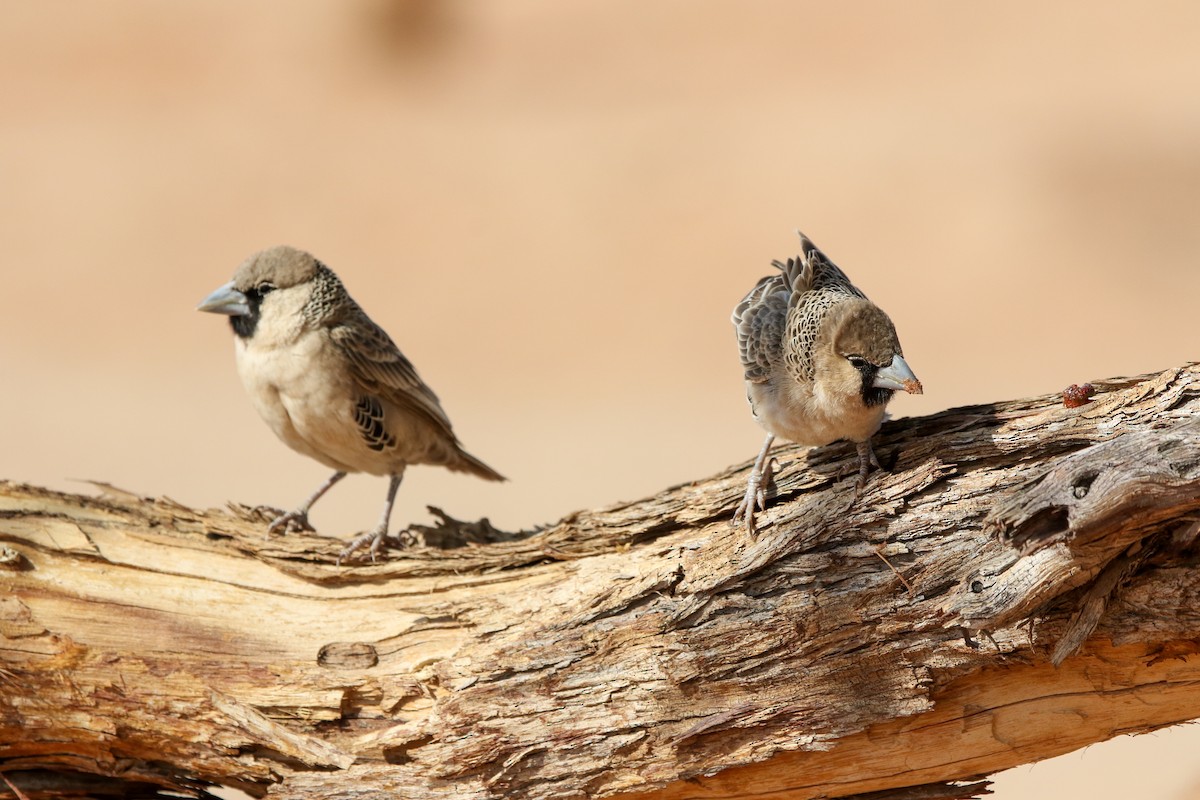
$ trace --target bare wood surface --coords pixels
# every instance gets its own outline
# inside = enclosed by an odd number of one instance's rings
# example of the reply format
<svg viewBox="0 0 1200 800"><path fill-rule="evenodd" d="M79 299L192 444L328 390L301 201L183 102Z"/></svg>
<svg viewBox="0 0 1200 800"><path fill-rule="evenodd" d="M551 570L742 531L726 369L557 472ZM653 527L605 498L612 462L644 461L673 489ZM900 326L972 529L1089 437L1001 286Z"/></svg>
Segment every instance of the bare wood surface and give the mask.
<svg viewBox="0 0 1200 800"><path fill-rule="evenodd" d="M313 535L263 536L268 509L199 510L107 489L101 498L61 494L10 482L0 487L0 769L28 796L145 796L159 788L198 792L216 783L278 798L695 798L778 797L953 798L987 791L979 776L1109 738L1200 718L1200 369L1191 365L1150 376L1099 382L1093 402L1067 409L1058 395L966 408L886 424L875 446L885 467L854 500L852 445L786 450L757 539L729 527L749 465L632 503L576 514L529 536L504 535L483 522L426 530L427 543L375 565L333 566L342 542Z"/></svg>

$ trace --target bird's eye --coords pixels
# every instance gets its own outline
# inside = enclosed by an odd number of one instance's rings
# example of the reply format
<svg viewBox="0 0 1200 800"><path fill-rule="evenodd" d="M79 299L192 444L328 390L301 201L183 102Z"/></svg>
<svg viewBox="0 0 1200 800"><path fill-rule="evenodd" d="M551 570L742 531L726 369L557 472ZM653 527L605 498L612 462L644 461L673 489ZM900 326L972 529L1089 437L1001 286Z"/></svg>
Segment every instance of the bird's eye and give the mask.
<svg viewBox="0 0 1200 800"><path fill-rule="evenodd" d="M869 362L863 357L856 355L849 355L845 357L855 369L861 370L869 367Z"/></svg>
<svg viewBox="0 0 1200 800"><path fill-rule="evenodd" d="M257 293L261 296L264 296L278 287L268 282L261 282L256 288Z"/></svg>

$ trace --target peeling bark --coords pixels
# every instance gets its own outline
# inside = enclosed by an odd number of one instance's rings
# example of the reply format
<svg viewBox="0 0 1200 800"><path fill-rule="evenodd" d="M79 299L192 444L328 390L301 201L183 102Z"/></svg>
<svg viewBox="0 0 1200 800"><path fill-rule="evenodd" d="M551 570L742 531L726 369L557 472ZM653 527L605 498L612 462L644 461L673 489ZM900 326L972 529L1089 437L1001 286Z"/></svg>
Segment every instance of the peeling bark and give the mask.
<svg viewBox="0 0 1200 800"><path fill-rule="evenodd" d="M757 538L729 526L749 464L633 503L573 515L544 529L517 535L447 518L420 533L426 542L375 565L334 566L342 542L313 535L263 536L274 510L240 506L205 512L104 487L102 498L67 495L13 483L0 484L0 767L31 798L80 794L139 798L163 789L198 794L217 784L278 798L733 798L771 791L775 797L959 798L987 792L979 776L1123 734L1200 718L1200 368L1191 365L1150 376L1098 382L1091 402L1068 409L1057 395L953 410L885 424L875 448L885 467L854 500L852 446L784 450Z"/></svg>

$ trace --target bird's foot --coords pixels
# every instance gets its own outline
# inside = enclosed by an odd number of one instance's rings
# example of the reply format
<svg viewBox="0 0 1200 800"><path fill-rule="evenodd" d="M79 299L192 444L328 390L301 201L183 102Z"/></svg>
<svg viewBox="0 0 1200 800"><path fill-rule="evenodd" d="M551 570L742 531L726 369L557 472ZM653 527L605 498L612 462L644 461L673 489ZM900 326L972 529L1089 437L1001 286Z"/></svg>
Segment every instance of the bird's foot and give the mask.
<svg viewBox="0 0 1200 800"><path fill-rule="evenodd" d="M284 532L315 531L314 527L309 523L306 508L288 512L274 519L267 528L268 535L281 530Z"/></svg>
<svg viewBox="0 0 1200 800"><path fill-rule="evenodd" d="M753 538L757 533L755 514L756 510L765 512L765 489L770 483L778 464L777 459L771 458L764 463L760 469L757 464L751 472L747 482L747 491L741 503L736 510L732 520L733 527L739 527L744 521L748 532Z"/></svg>
<svg viewBox="0 0 1200 800"><path fill-rule="evenodd" d="M732 525L736 528L745 523L747 530L752 537L756 535L755 508L758 504L761 493L752 488L748 487L746 495L737 508L732 520Z"/></svg>
<svg viewBox="0 0 1200 800"><path fill-rule="evenodd" d="M857 449L859 460L858 475L855 486L855 500L859 499L865 489L871 465L877 469L882 470L869 440L857 444Z"/></svg>
<svg viewBox="0 0 1200 800"><path fill-rule="evenodd" d="M385 528L376 528L351 540L340 553L336 561L336 566L340 566L344 560L369 544L368 552L372 563L376 562L377 556L386 539L392 538L397 541L401 549L407 548L416 543L416 538L406 529L390 535Z"/></svg>

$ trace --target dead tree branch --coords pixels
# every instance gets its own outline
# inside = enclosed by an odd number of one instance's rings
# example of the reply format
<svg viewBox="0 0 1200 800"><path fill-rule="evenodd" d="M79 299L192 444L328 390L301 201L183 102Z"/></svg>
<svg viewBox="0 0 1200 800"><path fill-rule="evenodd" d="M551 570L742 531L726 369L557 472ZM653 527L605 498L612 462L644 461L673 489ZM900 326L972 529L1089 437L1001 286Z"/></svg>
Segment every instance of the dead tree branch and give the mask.
<svg viewBox="0 0 1200 800"><path fill-rule="evenodd" d="M1092 403L1068 409L1057 395L967 408L886 424L875 447L886 467L854 501L851 445L785 453L757 539L729 526L749 465L636 502L574 515L526 537L446 520L419 545L376 565L334 567L341 541L295 534L265 538L262 509L197 510L109 490L100 498L60 494L11 482L0 486L0 768L26 796L146 797L165 790L201 795L215 784L279 798L726 798L773 793L772 797L956 798L987 791L975 777L1109 738L1200 718L1200 367L1190 365L1147 377L1100 382Z"/></svg>

